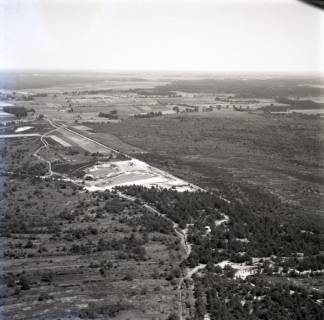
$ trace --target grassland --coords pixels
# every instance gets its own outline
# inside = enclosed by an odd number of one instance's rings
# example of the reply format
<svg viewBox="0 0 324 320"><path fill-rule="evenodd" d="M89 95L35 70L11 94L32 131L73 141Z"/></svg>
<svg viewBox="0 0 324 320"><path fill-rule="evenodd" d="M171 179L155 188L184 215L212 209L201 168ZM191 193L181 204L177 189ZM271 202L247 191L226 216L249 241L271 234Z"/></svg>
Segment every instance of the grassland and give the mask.
<svg viewBox="0 0 324 320"><path fill-rule="evenodd" d="M235 114L215 113L212 115L191 115L168 117L161 119L139 119L135 121L125 121L120 124L88 124L99 135L107 132L116 136L124 142L134 145L147 152L137 155L150 163L169 171L186 180L214 190L219 189L229 198L248 199L252 190L263 191L274 196L282 201L294 205L306 213L320 213L323 188L322 169L322 160L323 154L321 131L323 120L293 116L267 116L243 113Z"/></svg>

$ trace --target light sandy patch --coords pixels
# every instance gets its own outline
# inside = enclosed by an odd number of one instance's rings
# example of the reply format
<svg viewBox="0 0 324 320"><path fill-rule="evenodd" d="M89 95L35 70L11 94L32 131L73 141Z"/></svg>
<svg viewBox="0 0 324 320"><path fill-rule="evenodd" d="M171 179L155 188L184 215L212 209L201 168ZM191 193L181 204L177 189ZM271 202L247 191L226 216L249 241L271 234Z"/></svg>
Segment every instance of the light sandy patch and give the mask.
<svg viewBox="0 0 324 320"><path fill-rule="evenodd" d="M187 224L185 229L182 229L182 233L183 233L185 239L188 239L189 227L191 227L194 225L192 224ZM190 243L186 241L187 251L187 255L189 256L191 252L192 248L192 244L190 244ZM179 191L178 189L177 191Z"/></svg>
<svg viewBox="0 0 324 320"><path fill-rule="evenodd" d="M71 147L71 145L67 142L60 138L54 135L50 135L49 137L60 144L64 147Z"/></svg>
<svg viewBox="0 0 324 320"><path fill-rule="evenodd" d="M210 233L211 233L211 227L209 226L205 226L206 235Z"/></svg>
<svg viewBox="0 0 324 320"><path fill-rule="evenodd" d="M186 276L187 279L191 279L194 274L202 270L206 267L206 264L199 264L199 265L193 268L188 268Z"/></svg>
<svg viewBox="0 0 324 320"><path fill-rule="evenodd" d="M246 238L237 238L234 240L244 243L249 243L249 240Z"/></svg>
<svg viewBox="0 0 324 320"><path fill-rule="evenodd" d="M163 171L153 167L140 160L134 159L124 161L118 161L99 164L87 169L86 174L93 179L85 181L85 187L90 191L97 191L109 189L117 186L138 185L149 187L156 187L172 189L180 191L195 191L199 189L197 186L192 185L181 179L175 177Z"/></svg>
<svg viewBox="0 0 324 320"><path fill-rule="evenodd" d="M215 265L222 267L223 270L226 265L230 265L232 268L236 270L235 276L233 277L238 278L245 279L247 276L255 274L256 270L256 267L254 266L250 266L245 264L247 263L234 263L227 260L225 260Z"/></svg>
<svg viewBox="0 0 324 320"><path fill-rule="evenodd" d="M12 106L14 105L5 101L0 101L0 107L3 107Z"/></svg>
<svg viewBox="0 0 324 320"><path fill-rule="evenodd" d="M0 110L0 117L4 118L8 117L9 119L9 117L13 118L14 116L15 115L4 112Z"/></svg>
<svg viewBox="0 0 324 320"><path fill-rule="evenodd" d="M32 133L30 134L12 134L4 135L0 135L0 138L10 138L25 137L37 137L41 135L36 133Z"/></svg>
<svg viewBox="0 0 324 320"><path fill-rule="evenodd" d="M222 214L224 218L223 219L215 220L215 226L219 226L223 224L224 223L228 222L229 221L229 217L227 215L223 214Z"/></svg>
<svg viewBox="0 0 324 320"><path fill-rule="evenodd" d="M33 128L32 126L25 126L17 128L14 132L19 133L19 132L23 132L29 130Z"/></svg>
<svg viewBox="0 0 324 320"><path fill-rule="evenodd" d="M78 126L73 126L74 129L85 131L92 131L92 129L84 125L76 125Z"/></svg>

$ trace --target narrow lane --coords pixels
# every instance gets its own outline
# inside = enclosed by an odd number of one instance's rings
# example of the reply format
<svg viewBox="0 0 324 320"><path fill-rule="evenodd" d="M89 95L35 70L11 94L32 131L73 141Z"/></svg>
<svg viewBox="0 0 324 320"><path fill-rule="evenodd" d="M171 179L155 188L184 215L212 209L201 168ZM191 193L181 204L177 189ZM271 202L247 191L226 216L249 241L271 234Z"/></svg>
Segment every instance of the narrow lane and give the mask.
<svg viewBox="0 0 324 320"><path fill-rule="evenodd" d="M155 208L149 204L148 203L144 203L143 205L147 210L160 216L171 223L173 227L173 229L179 238L182 246L184 250L185 254L183 261L190 255L191 249L191 245L188 243L187 238L187 233L180 229L177 223L176 223L164 214L160 212ZM180 320L184 320L183 313L183 305L186 301L183 301L182 288L184 281L187 277L187 272L182 272L182 275L179 280L177 288L178 294L178 315ZM132 196L126 195L119 191L117 191L118 196L119 196L130 201L136 201L137 198Z"/></svg>

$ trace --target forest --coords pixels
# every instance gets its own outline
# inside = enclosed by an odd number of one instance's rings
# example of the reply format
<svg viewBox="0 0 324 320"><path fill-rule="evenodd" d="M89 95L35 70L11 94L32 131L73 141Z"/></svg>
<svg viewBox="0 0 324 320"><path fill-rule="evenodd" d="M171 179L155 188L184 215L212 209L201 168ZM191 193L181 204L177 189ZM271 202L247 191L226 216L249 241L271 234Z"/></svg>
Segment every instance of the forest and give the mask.
<svg viewBox="0 0 324 320"><path fill-rule="evenodd" d="M319 294L316 290L310 293L302 288L291 285L286 285L278 283L273 284L262 277L255 277L252 279L239 281L222 277L208 271L203 278L196 279L195 293L196 301L196 319L203 319L203 315L208 313L213 320L225 320L244 319L255 320L259 319L270 320L283 320L287 319L298 320L319 320L323 318L324 314L322 307L316 301L323 298L323 294Z"/></svg>
<svg viewBox="0 0 324 320"><path fill-rule="evenodd" d="M188 242L192 244L192 249L189 256L181 265L185 267L193 268L201 264L206 265L204 273L194 277L195 287L196 314L194 319L203 319L206 312L214 319L321 319L323 312L320 303L324 296L320 291L306 289L302 286L291 283L288 285L285 280L289 278L317 277L322 275L324 270L323 235L321 228L311 223L301 224L289 207L283 206L278 202L274 204L269 200L258 206L244 206L238 201L226 201L214 193L201 191L193 193L187 192L180 193L172 190L134 186L117 188L122 192L131 195L135 195L156 208L160 212L178 223L180 228L184 229L189 226ZM223 269L218 266L221 261L226 261L254 267L256 272L245 279L235 278L236 271L228 264ZM228 217L223 223L217 223L223 217ZM212 232L206 232L207 225ZM287 214L291 219L286 220ZM284 212L286 219L282 218ZM275 277L276 281L270 278Z"/></svg>
<svg viewBox="0 0 324 320"><path fill-rule="evenodd" d="M311 84L320 84L320 79L316 78L312 79L307 79L309 85L305 85L303 77L288 78L280 77L272 77L274 78L254 79L229 79L209 79L187 80L178 80L162 86L157 86L152 90L160 92L173 92L177 91L207 93L228 93L233 94L238 98L254 98L285 97L293 95L308 96L314 96L323 94L323 89L318 87L312 87Z"/></svg>

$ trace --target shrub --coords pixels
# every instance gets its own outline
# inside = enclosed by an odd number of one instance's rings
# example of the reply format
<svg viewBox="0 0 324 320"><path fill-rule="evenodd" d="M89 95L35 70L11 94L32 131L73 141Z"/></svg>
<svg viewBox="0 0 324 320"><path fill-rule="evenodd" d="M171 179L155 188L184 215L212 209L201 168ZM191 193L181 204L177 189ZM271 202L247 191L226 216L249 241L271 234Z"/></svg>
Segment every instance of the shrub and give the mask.
<svg viewBox="0 0 324 320"><path fill-rule="evenodd" d="M20 287L21 285L21 290L29 290L30 288L30 283L28 279L27 279L25 275L21 275L19 281Z"/></svg>

